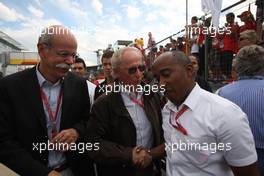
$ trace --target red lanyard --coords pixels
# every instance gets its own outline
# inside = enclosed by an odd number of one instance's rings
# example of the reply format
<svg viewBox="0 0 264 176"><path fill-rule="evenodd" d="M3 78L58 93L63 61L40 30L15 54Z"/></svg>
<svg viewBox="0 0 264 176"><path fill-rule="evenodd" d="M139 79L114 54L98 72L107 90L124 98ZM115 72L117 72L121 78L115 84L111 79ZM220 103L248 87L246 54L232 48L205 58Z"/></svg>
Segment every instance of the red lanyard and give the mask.
<svg viewBox="0 0 264 176"><path fill-rule="evenodd" d="M60 89L60 93L58 97L56 109L55 113L54 115L51 109L50 105L48 101L48 99L45 93L41 87L40 89L41 97L48 112L50 120L51 120L52 124L52 135L53 137L54 133L57 133L56 125L56 121L58 117L59 108L61 103L62 97L62 88Z"/></svg>
<svg viewBox="0 0 264 176"><path fill-rule="evenodd" d="M186 130L182 125L177 122L177 121L182 114L188 109L188 107L184 105L177 113L175 117L175 121L177 126L173 125L171 121L171 117L170 119L170 123L175 129L179 131L185 135L188 135Z"/></svg>
<svg viewBox="0 0 264 176"><path fill-rule="evenodd" d="M139 106L143 109L144 109L144 103L143 105L144 101L143 94L141 97L141 101L139 101L136 99L130 96L129 96L131 101L133 102Z"/></svg>

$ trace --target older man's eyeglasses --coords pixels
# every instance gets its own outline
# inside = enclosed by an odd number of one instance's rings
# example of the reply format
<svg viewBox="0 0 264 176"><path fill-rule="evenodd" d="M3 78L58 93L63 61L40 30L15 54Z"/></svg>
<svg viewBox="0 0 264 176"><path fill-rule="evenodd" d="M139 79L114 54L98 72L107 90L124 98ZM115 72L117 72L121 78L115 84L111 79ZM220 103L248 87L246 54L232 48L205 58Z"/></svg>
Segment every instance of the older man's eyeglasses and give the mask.
<svg viewBox="0 0 264 176"><path fill-rule="evenodd" d="M75 59L80 56L79 55L78 53L71 53L67 51L55 51L56 55L57 55L63 58L66 58L70 56L74 58ZM45 44L48 48L52 48L52 46L50 44L44 43L44 46Z"/></svg>
<svg viewBox="0 0 264 176"><path fill-rule="evenodd" d="M65 51L60 51L55 53L57 54L57 55L61 57L66 58L70 56L72 56L75 60L79 55L76 53L72 53Z"/></svg>
<svg viewBox="0 0 264 176"><path fill-rule="evenodd" d="M146 68L145 65L140 65L136 67L132 67L128 68L128 72L129 74L133 74L137 72L138 69L140 72L144 72Z"/></svg>

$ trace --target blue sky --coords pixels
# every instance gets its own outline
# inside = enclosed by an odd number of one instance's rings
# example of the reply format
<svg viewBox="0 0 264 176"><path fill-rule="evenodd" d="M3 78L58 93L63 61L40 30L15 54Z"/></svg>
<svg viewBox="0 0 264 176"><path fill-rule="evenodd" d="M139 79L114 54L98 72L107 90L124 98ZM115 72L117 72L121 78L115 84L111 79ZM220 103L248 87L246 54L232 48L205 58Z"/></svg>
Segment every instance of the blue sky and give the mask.
<svg viewBox="0 0 264 176"><path fill-rule="evenodd" d="M110 44L114 44L116 40L133 40L140 37L144 38L145 44L147 40L147 33L151 31L156 41L162 40L164 38L177 32L183 28L185 24L185 0L0 0L0 30L4 32L22 44L30 51L36 51L36 42L41 29L47 26L57 24L62 24L68 26L75 33L78 43L78 51L85 60L88 65L96 65L96 59L94 51L98 49L105 49ZM194 15L199 16L203 15L201 8L200 0L189 0L189 18ZM247 8L248 3L254 0L248 0L247 2L222 14L220 20L220 25L223 25L225 20L224 15L232 10L237 15ZM223 0L222 8L226 7L238 1L239 0ZM252 11L256 10L253 3L251 6Z"/></svg>

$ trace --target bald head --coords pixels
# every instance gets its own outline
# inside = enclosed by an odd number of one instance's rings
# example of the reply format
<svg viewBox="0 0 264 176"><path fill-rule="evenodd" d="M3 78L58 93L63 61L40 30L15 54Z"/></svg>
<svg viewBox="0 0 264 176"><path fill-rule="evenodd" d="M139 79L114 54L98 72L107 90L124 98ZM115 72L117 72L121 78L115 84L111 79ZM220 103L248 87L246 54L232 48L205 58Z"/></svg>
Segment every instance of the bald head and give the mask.
<svg viewBox="0 0 264 176"><path fill-rule="evenodd" d="M43 29L39 38L38 43L39 44L45 44L49 46L51 46L54 39L63 37L67 36L67 38L71 39L74 43L74 44L78 45L77 44L76 40L74 36L70 30L64 26L60 25L53 25L48 27L47 27Z"/></svg>
<svg viewBox="0 0 264 176"><path fill-rule="evenodd" d="M170 52L166 52L160 55L155 61L153 65L152 70L154 74L158 79L160 84L165 86L165 94L168 98L171 101L178 106L179 105L184 101L195 85L195 73L196 73L190 60L183 52L177 51L174 51Z"/></svg>
<svg viewBox="0 0 264 176"><path fill-rule="evenodd" d="M153 66L155 67L155 65L159 65L159 63L164 62L165 59L166 61L171 63L172 64L181 64L186 65L191 63L190 59L182 52L180 51L169 51L171 52L166 52L161 54L154 62Z"/></svg>
<svg viewBox="0 0 264 176"><path fill-rule="evenodd" d="M41 34L39 38L37 46L39 55L41 59L39 65L39 70L45 79L53 83L66 76L69 70L70 66L74 63L77 52L77 42L74 36L69 29L63 26L59 25L53 25L55 26L50 26L44 29Z"/></svg>

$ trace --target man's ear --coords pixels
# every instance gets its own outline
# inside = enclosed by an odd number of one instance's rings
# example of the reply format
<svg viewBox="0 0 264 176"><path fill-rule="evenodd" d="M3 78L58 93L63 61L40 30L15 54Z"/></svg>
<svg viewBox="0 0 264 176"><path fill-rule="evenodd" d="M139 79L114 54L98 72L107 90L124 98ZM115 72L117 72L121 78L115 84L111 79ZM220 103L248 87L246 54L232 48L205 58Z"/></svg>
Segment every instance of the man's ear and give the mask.
<svg viewBox="0 0 264 176"><path fill-rule="evenodd" d="M186 65L186 69L188 76L192 77L196 74L195 71L194 67L192 63L190 63Z"/></svg>
<svg viewBox="0 0 264 176"><path fill-rule="evenodd" d="M46 53L45 50L46 48L44 44L38 43L37 45L38 51L38 55L39 53L40 58L45 58Z"/></svg>

